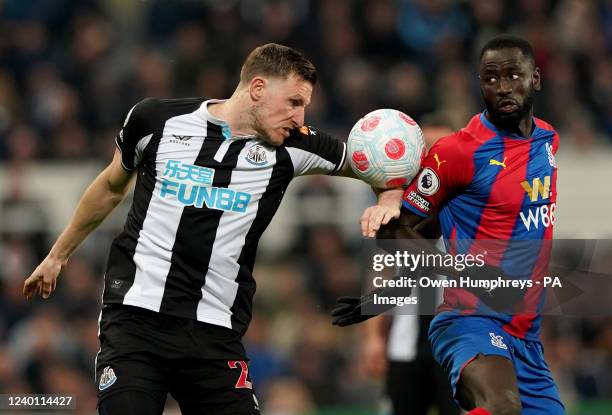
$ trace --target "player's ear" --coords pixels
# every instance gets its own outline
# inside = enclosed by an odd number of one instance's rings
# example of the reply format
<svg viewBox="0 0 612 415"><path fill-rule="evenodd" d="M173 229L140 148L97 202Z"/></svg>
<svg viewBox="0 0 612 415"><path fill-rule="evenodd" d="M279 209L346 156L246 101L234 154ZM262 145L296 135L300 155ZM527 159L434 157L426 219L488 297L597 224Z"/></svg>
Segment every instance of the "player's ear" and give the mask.
<svg viewBox="0 0 612 415"><path fill-rule="evenodd" d="M265 78L257 76L252 79L249 84L249 90L250 96L253 101L260 101L263 96L267 85L267 81Z"/></svg>
<svg viewBox="0 0 612 415"><path fill-rule="evenodd" d="M539 67L535 67L532 79L532 83L533 89L538 92L541 88L541 80L540 69Z"/></svg>

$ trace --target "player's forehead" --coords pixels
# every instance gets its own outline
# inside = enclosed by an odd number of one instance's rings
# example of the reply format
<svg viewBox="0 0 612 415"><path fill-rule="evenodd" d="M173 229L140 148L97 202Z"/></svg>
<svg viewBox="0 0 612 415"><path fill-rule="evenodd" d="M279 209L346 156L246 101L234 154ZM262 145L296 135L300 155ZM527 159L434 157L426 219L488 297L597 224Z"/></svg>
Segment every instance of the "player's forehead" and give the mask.
<svg viewBox="0 0 612 415"><path fill-rule="evenodd" d="M279 86L285 96L292 98L300 98L304 100L306 105L310 103L313 90L313 86L310 82L305 80L298 75L294 74L290 74L286 79L281 79L279 85Z"/></svg>
<svg viewBox="0 0 612 415"><path fill-rule="evenodd" d="M496 70L508 68L525 68L530 66L531 60L523 54L523 52L518 47L511 47L513 48L490 49L485 51L482 56L480 63L480 70L481 72L489 70Z"/></svg>

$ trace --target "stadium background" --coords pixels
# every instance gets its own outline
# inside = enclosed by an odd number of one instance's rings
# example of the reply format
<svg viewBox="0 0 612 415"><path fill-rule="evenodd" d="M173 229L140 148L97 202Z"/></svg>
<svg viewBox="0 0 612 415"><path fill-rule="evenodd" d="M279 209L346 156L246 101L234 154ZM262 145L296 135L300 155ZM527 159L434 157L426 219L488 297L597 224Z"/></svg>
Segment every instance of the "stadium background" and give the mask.
<svg viewBox="0 0 612 415"><path fill-rule="evenodd" d="M272 40L304 50L317 67L321 78L306 116L307 123L344 137L357 119L374 108L395 107L419 120L433 112L459 129L481 106L475 69L477 53L484 40L503 31L522 34L534 44L543 74L543 90L536 100L536 114L555 125L561 136L557 237L612 238L609 208L612 202L612 0L456 0L355 1L157 0L0 0L0 393L71 393L77 397L80 413L94 413L93 357L98 350L97 327L103 268L110 241L122 227L128 205L124 203L79 250L61 276L56 294L49 300L26 303L20 295L24 278L35 268L66 223L84 187L110 159L123 113L142 97L229 96L236 83L241 61L253 47ZM368 186L345 179L312 177L295 181L261 245L255 273L258 284L253 321L245 340L252 361L251 372L266 414L374 414L379 404L381 382L366 377L360 362L360 328L334 329L327 314L337 295L359 292L357 256L360 238L357 222L362 210L374 201ZM543 335L547 358L571 414L612 414L612 318L547 318ZM170 400L167 413L177 410Z"/></svg>

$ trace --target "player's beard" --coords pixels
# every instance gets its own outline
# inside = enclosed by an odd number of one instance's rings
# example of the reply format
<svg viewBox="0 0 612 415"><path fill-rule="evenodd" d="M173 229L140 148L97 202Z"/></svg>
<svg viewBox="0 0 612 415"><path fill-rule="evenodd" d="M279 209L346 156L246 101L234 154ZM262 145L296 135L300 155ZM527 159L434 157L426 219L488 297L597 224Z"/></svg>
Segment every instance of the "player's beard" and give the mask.
<svg viewBox="0 0 612 415"><path fill-rule="evenodd" d="M255 131L259 137L268 143L272 143L272 141L269 134L264 127L263 124L260 113L259 105L255 105L251 108L250 115L251 119L252 127Z"/></svg>
<svg viewBox="0 0 612 415"><path fill-rule="evenodd" d="M485 101L486 106L491 118L491 122L497 127L503 130L510 131L518 131L520 122L530 115L534 102L534 91L532 88L529 93L526 95L522 105L515 111L510 113L502 113L497 111L496 108L492 108L486 100Z"/></svg>

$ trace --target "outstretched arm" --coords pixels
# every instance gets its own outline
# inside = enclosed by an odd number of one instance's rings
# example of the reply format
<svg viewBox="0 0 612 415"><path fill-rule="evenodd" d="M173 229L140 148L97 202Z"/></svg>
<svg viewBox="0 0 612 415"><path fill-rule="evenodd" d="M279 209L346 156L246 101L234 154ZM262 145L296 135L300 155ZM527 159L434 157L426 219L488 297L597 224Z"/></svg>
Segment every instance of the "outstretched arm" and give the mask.
<svg viewBox="0 0 612 415"><path fill-rule="evenodd" d="M81 198L69 223L54 244L47 256L25 281L23 291L24 296L30 299L36 291L46 300L55 289L57 277L71 255L83 241L108 215L123 199L127 192L132 174L124 169L121 164L121 154L119 150L115 150L114 156L110 165L98 175L96 179L91 183Z"/></svg>
<svg viewBox="0 0 612 415"><path fill-rule="evenodd" d="M345 157L344 164L341 169L340 169L336 175L339 176L353 178L358 179L358 178L352 169L349 162L348 157Z"/></svg>
<svg viewBox="0 0 612 415"><path fill-rule="evenodd" d="M399 249L399 243L404 248L410 250L415 248L406 248L402 243L405 238L409 240L415 239L424 244L429 244L425 237L435 239L439 237L439 233L436 214L427 218L411 214L404 210L400 210L403 189L393 189L378 193L378 205L367 208L361 218L362 234L366 237L377 237L379 245L390 253ZM338 305L332 311L332 324L340 326L352 325L370 319L374 314L362 314L362 310L373 302L374 294L383 294L388 288L374 290L361 297L354 297L346 296L338 298ZM396 306L390 305L383 310L379 307L377 308L382 312L389 310Z"/></svg>

